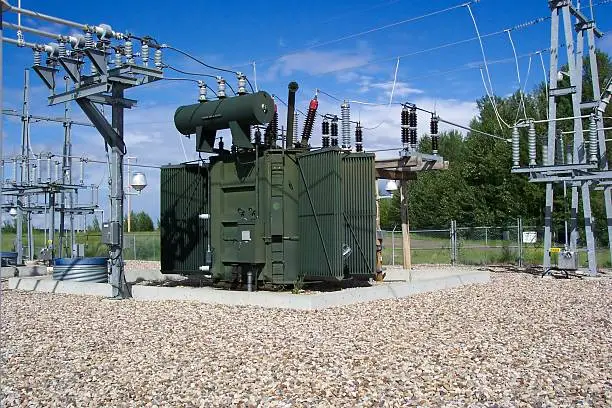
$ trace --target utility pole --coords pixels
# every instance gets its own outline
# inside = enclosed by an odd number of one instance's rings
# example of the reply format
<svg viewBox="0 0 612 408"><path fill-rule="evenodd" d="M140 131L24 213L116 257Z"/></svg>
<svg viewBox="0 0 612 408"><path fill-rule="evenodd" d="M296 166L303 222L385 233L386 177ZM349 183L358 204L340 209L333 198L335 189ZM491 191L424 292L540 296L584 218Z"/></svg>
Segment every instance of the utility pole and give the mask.
<svg viewBox="0 0 612 408"><path fill-rule="evenodd" d="M126 189L128 190L127 197L127 232L131 232L131 197L132 195L130 190L131 188L130 182L131 176L131 170L130 161L132 160L137 161L138 158L131 156L126 157L127 163L127 185Z"/></svg>

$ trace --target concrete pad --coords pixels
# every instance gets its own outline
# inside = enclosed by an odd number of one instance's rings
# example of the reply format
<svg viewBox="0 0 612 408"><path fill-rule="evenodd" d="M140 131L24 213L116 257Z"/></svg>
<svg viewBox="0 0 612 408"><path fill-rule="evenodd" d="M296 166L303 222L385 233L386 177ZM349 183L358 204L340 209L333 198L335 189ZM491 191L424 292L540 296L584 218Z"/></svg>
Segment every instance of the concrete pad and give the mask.
<svg viewBox="0 0 612 408"><path fill-rule="evenodd" d="M231 291L207 287L198 288L186 287L161 287L136 285L132 287L132 295L134 299L151 301L162 300L178 300L197 301L205 303L232 305L244 305L274 308L305 310L316 310L378 300L403 298L415 294L456 287L466 284L486 283L491 279L488 271L475 271L474 272L451 275L447 272L445 276L430 279L401 282L377 283L370 287L360 287L328 292L318 292L298 294L271 292L253 292Z"/></svg>
<svg viewBox="0 0 612 408"><path fill-rule="evenodd" d="M178 280L185 279L180 275L166 274L162 274L159 270L151 269L132 270L126 268L125 274L127 283L133 283L143 281L150 281L159 282L169 280Z"/></svg>
<svg viewBox="0 0 612 408"><path fill-rule="evenodd" d="M234 291L209 287L169 287L132 285L132 295L134 299L144 301L156 301L173 300L188 301L235 306L249 306L301 310L316 310L378 300L405 298L415 294L451 288L463 285L489 282L490 276L488 271L455 271L447 269L442 273L435 274L428 272L414 275L412 281L383 282L367 287L359 287L327 292L306 292L299 294L260 291L256 292ZM30 278L9 278L9 289L43 292L101 296L110 297L112 292L110 284L61 281L55 281L47 277L32 277Z"/></svg>
<svg viewBox="0 0 612 408"><path fill-rule="evenodd" d="M112 297L112 289L111 284L82 282L62 281L57 281L47 277L15 277L9 279L8 285L10 289L48 293L55 293Z"/></svg>

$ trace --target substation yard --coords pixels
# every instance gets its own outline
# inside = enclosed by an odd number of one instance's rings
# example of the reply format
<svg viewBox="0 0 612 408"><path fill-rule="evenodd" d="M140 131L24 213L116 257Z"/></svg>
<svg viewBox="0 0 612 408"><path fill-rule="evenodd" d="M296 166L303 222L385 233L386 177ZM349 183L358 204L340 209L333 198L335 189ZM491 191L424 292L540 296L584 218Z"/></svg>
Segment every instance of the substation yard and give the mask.
<svg viewBox="0 0 612 408"><path fill-rule="evenodd" d="M324 406L610 406L612 402L612 279L543 279L529 274L493 273L491 282L415 295L406 299L378 301L315 311L303 311L227 306L175 301L112 301L94 297L13 291L2 288L2 371L1 376L2 406L174 407L245 406L255 407Z"/></svg>

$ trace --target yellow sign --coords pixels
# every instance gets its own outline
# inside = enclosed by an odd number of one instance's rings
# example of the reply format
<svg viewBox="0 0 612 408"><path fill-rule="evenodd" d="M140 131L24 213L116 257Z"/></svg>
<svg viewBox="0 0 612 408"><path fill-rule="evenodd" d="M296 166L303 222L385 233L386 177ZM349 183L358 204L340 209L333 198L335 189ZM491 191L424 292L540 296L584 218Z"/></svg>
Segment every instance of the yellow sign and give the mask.
<svg viewBox="0 0 612 408"><path fill-rule="evenodd" d="M550 248L550 253L559 253L561 252L561 248Z"/></svg>

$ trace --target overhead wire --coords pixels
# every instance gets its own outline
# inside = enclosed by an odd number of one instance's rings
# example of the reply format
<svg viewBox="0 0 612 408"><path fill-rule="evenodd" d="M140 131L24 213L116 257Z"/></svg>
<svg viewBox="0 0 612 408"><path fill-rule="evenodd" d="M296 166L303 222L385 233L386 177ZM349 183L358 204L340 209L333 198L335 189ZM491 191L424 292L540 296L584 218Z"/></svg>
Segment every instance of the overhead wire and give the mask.
<svg viewBox="0 0 612 408"><path fill-rule="evenodd" d="M236 75L241 74L239 71L237 71L225 68L215 66L208 64L196 57L186 52L175 47L164 44L161 47L177 52L210 69L234 74ZM252 92L255 92L254 89L247 76L245 75L244 77L250 87Z"/></svg>
<svg viewBox="0 0 612 408"><path fill-rule="evenodd" d="M471 17L476 33L478 38L483 59L484 67L486 71L489 86L488 88L484 82L484 75L483 78L483 84L485 85L485 89L492 105L500 127L500 130L504 130L501 124L503 122L506 127L510 127L501 117L498 112L496 103L492 94L494 95L494 91L493 88L490 74L486 58L486 54L484 48L484 46L476 20L471 8L470 5L466 5L467 8ZM482 69L481 72L482 75Z"/></svg>
<svg viewBox="0 0 612 408"><path fill-rule="evenodd" d="M354 65L352 64L347 67L341 67L323 72L323 74L329 74L346 70L364 67L378 63L397 59L398 58L402 59L423 54L464 44L474 41L499 35L506 33L508 30L513 31L522 30L544 22L550 19L550 17L541 17L516 25L512 27L485 34L481 34L479 38L478 36L443 44L405 54L386 57L370 60ZM306 76L312 76L319 75L322 73L318 73L314 74L309 74Z"/></svg>
<svg viewBox="0 0 612 408"><path fill-rule="evenodd" d="M513 51L514 59L515 57L516 68L518 83L518 88L520 99L520 104L517 110L517 119L515 120L515 124L520 114L520 110L521 106L522 106L525 119L527 119L526 112L525 101L522 90L521 81L520 70L518 58L516 48L510 31L508 31L508 37ZM531 58L530 61L531 64Z"/></svg>
<svg viewBox="0 0 612 408"><path fill-rule="evenodd" d="M187 75L197 76L204 77L212 78L216 80L218 79L218 77L210 74L191 72L179 69L170 65L167 64L163 67L173 70L173 71ZM236 93L232 86L227 81L226 83L227 87L232 91L235 96L237 94Z"/></svg>
<svg viewBox="0 0 612 408"><path fill-rule="evenodd" d="M194 79L186 78L178 78L168 77L164 77L163 80L174 81L185 81L194 83L199 84L200 81ZM218 96L215 90L208 85L209 84L204 83L205 87L215 94L218 98ZM153 123L151 122L146 122L149 123Z"/></svg>
<svg viewBox="0 0 612 408"><path fill-rule="evenodd" d="M439 10L427 13L417 16L376 27L356 33L346 35L338 38L314 44L310 46L284 54L280 56L259 60L259 64L268 62L281 60L286 57L317 48L333 44L347 40L357 38L369 34L401 25L444 13L481 1L482 0L472 0L474 1L465 2Z"/></svg>

